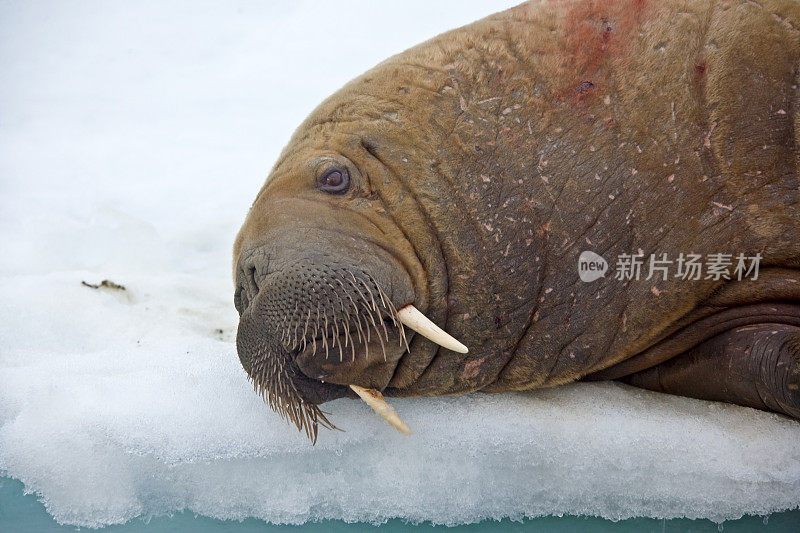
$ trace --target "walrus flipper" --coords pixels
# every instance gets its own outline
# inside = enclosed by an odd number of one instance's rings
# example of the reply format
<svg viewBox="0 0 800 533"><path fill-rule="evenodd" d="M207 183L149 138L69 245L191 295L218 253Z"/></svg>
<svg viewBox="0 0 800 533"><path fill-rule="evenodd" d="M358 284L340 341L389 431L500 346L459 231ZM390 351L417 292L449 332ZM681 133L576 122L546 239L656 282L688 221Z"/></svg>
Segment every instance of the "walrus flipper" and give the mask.
<svg viewBox="0 0 800 533"><path fill-rule="evenodd" d="M684 354L653 367L625 377L622 381L646 389L703 399L728 402L764 410L769 410L800 418L800 327L786 324L764 323L731 329L704 342Z"/></svg>

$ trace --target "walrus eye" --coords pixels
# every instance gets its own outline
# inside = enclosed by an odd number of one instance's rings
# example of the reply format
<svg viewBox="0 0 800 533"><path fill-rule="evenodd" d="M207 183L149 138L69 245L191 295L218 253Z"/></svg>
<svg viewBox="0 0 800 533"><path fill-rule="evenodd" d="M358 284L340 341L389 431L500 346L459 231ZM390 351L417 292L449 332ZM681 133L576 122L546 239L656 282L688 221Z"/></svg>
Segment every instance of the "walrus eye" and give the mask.
<svg viewBox="0 0 800 533"><path fill-rule="evenodd" d="M323 191L332 194L341 194L347 191L350 183L348 171L344 168L340 167L333 167L328 169L318 178L317 185L318 188Z"/></svg>

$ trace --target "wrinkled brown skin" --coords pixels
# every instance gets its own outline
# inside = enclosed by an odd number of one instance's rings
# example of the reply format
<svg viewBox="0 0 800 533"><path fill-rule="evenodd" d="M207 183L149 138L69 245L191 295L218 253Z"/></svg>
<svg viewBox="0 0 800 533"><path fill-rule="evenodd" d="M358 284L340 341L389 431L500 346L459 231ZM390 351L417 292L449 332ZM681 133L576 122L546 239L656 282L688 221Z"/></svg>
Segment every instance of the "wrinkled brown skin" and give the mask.
<svg viewBox="0 0 800 533"><path fill-rule="evenodd" d="M322 103L296 131L255 201L234 245L234 263L239 291L247 291L247 272L253 272L259 288L270 275L279 284L309 263L361 265L382 285L397 307L411 303L470 348L468 355L447 351L416 335L410 336L410 354L393 345L385 362L358 356L359 363L320 363L320 354L306 354L304 371L318 363L311 379L325 379L324 393L306 395L314 403L345 395L349 383L380 389L387 395L415 396L504 391L549 387L585 379L624 379L646 388L770 409L796 416L797 356L800 351L800 223L799 132L800 4L793 1L576 1L527 3L447 33L389 59L353 81ZM613 275L585 284L577 276L577 259L582 250L596 251L613 265L618 254L742 253L763 255L758 281L616 280ZM732 327L770 328L779 323L781 340L756 369L783 390L741 392L713 378L748 384L748 370L733 376L736 364L747 367L749 334ZM320 157L335 158L352 169L354 187L341 197L315 189ZM704 352L720 358L718 363L692 366L690 359ZM780 396L787 409L770 404L761 394ZM276 326L264 320L263 330L272 336ZM240 357L250 340L240 337ZM680 359L688 368L671 369Z"/></svg>

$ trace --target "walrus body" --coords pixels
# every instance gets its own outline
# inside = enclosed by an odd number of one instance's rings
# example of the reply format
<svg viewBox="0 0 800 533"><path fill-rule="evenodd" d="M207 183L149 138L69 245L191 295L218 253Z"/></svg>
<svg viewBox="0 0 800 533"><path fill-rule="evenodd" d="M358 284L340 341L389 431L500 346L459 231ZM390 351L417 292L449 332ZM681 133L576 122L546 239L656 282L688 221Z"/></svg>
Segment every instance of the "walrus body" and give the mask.
<svg viewBox="0 0 800 533"><path fill-rule="evenodd" d="M244 367L275 407L302 426L322 420L315 404L349 394L350 383L404 396L494 392L549 387L584 379L621 379L644 388L742 404L800 417L800 143L800 5L793 1L577 1L528 3L442 35L383 62L324 101L297 130L256 199L235 243L236 304L241 316L237 347ZM648 278L648 257L721 254L760 256L758 276L706 276L693 280L658 272ZM411 304L470 348L467 354L452 352L410 331L407 350L393 310ZM640 279L609 274L589 283L579 280L577 258L587 249L612 262L625 254L644 257Z"/></svg>

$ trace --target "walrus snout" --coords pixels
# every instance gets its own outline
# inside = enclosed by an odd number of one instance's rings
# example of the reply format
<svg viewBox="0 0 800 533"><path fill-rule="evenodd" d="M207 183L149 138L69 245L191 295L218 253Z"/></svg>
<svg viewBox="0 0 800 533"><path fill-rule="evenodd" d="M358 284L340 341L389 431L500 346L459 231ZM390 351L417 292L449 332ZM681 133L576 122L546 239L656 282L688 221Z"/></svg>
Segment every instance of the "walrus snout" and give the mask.
<svg viewBox="0 0 800 533"><path fill-rule="evenodd" d="M317 405L344 396L359 396L399 431L409 433L409 429L378 392L389 385L403 355L410 352L404 326L446 348L465 354L468 348L441 329L412 304L415 293L407 272L387 250L370 242L353 239L346 245L333 239L324 251L310 252L287 243L287 233L267 245L243 247L235 272L236 289L234 299L240 318L237 336L237 349L241 364L272 408L315 439L318 425L334 428ZM360 246L375 246L371 254L347 254L355 241Z"/></svg>
<svg viewBox="0 0 800 533"><path fill-rule="evenodd" d="M249 345L247 335L261 335L265 332L299 371L312 380L346 386L354 384L382 390L391 380L396 365L407 349L403 328L397 317L396 305L402 306L413 301L414 291L402 268L394 264L390 255L374 250L365 261L362 255L349 254L347 246L339 244L329 241L327 250L310 252L287 244L244 248L236 273L236 290L234 300L242 320L258 325L245 334L240 323L240 345ZM255 354L260 358L276 357L272 353ZM246 370L249 363L243 359L242 363Z"/></svg>

